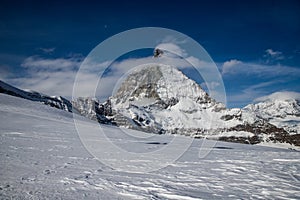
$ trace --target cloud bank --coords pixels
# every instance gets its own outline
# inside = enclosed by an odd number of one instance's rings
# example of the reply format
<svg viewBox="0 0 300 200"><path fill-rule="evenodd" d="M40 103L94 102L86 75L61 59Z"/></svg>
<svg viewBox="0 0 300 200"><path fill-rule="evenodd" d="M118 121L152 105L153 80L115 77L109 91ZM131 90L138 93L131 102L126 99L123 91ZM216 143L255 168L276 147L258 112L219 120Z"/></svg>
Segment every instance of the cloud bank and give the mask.
<svg viewBox="0 0 300 200"><path fill-rule="evenodd" d="M278 64L274 65L259 64L247 62L243 62L235 59L234 60L230 60L223 63L222 68L222 74L225 76L247 75L251 75L267 77L282 76L299 76L300 72L300 69L295 67L286 66Z"/></svg>
<svg viewBox="0 0 300 200"><path fill-rule="evenodd" d="M263 96L255 99L254 102L270 101L279 100L288 100L293 99L300 100L300 93L296 92L288 91L282 91L280 92L276 92L269 95Z"/></svg>

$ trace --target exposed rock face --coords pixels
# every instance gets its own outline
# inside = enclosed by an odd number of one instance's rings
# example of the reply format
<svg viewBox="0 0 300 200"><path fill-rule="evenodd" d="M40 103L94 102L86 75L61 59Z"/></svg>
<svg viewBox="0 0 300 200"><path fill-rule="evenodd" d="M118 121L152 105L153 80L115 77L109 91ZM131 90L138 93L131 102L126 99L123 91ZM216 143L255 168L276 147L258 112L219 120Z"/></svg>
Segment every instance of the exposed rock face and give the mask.
<svg viewBox="0 0 300 200"><path fill-rule="evenodd" d="M90 97L84 98L85 97L82 97L78 98L72 102L75 109L79 111L80 114L88 118L99 122L100 123L111 124L112 122L113 121L109 118L113 116L111 115L113 114L110 100L107 100L105 103L101 104L99 103L97 99L93 98L88 98Z"/></svg>
<svg viewBox="0 0 300 200"><path fill-rule="evenodd" d="M158 86L157 84L160 79L162 78L162 74L158 66L155 66L149 69L144 69L136 71L129 75L125 81L122 84L113 98L114 98L116 102L114 103L119 104L120 104L138 99L140 97L144 98L148 98L159 99L159 95L157 90Z"/></svg>
<svg viewBox="0 0 300 200"><path fill-rule="evenodd" d="M262 135L263 134L267 135L267 140L270 140L276 142L283 142L282 139L289 135L283 128L279 128L263 120L259 120L261 121L256 121L256 122L252 124L248 124L248 123L238 125L227 130L232 131L244 131L249 132L254 134L255 135L249 138L248 137L250 145L251 144L254 144L259 143L264 141L264 137L263 139ZM223 140L225 140L224 137Z"/></svg>
<svg viewBox="0 0 300 200"><path fill-rule="evenodd" d="M154 50L154 56L155 58L160 57L163 55L163 51L157 48Z"/></svg>

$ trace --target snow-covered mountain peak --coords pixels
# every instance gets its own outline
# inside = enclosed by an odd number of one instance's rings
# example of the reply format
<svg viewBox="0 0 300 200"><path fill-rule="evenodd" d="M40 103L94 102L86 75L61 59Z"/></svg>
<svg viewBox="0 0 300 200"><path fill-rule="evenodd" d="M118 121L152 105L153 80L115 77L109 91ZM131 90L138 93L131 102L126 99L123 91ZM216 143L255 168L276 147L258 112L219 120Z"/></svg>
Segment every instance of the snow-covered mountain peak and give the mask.
<svg viewBox="0 0 300 200"><path fill-rule="evenodd" d="M191 129L203 128L208 129L213 128L210 126L218 127L224 124L223 115L230 115L234 125L238 124L236 117L231 115L231 113L227 113L224 105L215 101L194 81L190 79L179 70L168 65L156 64L149 64L137 69L127 76L111 100L113 110L117 113L116 121L122 121L122 124L117 122L118 125L129 127L136 126L154 132L166 131L172 133L179 128L184 129L180 132L188 131ZM123 123L124 120L118 120L118 114L128 119L128 123ZM217 122L212 125L212 120ZM228 122L226 124L232 124Z"/></svg>
<svg viewBox="0 0 300 200"><path fill-rule="evenodd" d="M133 104L134 101L137 104L141 104L141 102L153 103L159 100L166 102L170 101L177 102L182 99L188 98L196 102L204 102L208 103L214 102L200 86L194 81L190 79L177 69L167 65L157 64L150 64L136 70L129 74L125 80L121 85L116 93L113 97L115 104Z"/></svg>
<svg viewBox="0 0 300 200"><path fill-rule="evenodd" d="M254 112L259 116L264 118L266 119L275 118L277 117L284 118L288 115L295 116L300 116L300 93L292 92L276 92L276 93L256 99L257 103L248 105L243 109L248 110Z"/></svg>
<svg viewBox="0 0 300 200"><path fill-rule="evenodd" d="M207 97L207 93L194 81L190 79L177 69L170 66L164 65L159 68L162 73L163 77L158 82L158 91L160 98L164 100L172 98L176 98L180 99L185 98L189 98L195 101Z"/></svg>
<svg viewBox="0 0 300 200"><path fill-rule="evenodd" d="M256 117L261 118L266 120L270 123L280 128L284 128L288 132L291 134L300 134L300 93L292 92L278 92L257 99L255 100L260 102L253 104L247 105L243 110L247 113L253 113Z"/></svg>
<svg viewBox="0 0 300 200"><path fill-rule="evenodd" d="M159 99L159 97L157 93L157 83L162 77L163 76L160 70L158 65L152 65L154 66L144 67L141 69L135 70L130 74L127 77L123 82L112 99L116 99L116 104L123 103L130 101L137 100L143 98L148 98Z"/></svg>

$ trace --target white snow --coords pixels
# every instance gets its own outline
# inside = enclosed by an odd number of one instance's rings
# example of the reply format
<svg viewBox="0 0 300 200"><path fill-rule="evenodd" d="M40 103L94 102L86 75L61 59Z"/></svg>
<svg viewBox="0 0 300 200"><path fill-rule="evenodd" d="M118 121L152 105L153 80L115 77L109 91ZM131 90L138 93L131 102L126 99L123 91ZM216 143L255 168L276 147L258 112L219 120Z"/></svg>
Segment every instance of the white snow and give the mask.
<svg viewBox="0 0 300 200"><path fill-rule="evenodd" d="M228 131L221 134L223 136L229 137L233 136L238 137L250 137L254 136L254 134L249 132L243 131Z"/></svg>
<svg viewBox="0 0 300 200"><path fill-rule="evenodd" d="M204 90L195 82L184 75L182 72L175 68L171 66L165 65L159 65L159 69L161 72L163 77L159 80L157 84L158 92L160 98L164 100L172 97L179 98L188 98L195 101L198 97L202 97L206 94Z"/></svg>
<svg viewBox="0 0 300 200"><path fill-rule="evenodd" d="M108 160L98 160L86 150L81 141L75 128L72 114L35 102L7 95L0 94L0 199L157 199L300 199L300 171L299 152L291 150L220 142L196 139L181 136L176 144L170 147L170 142L177 136L165 135L154 135L136 131L126 130L135 133L128 135L118 127L102 126L106 138L125 152L135 152L138 157L129 159L126 155L121 159L117 159L115 153L105 149L100 145L93 147L111 155L110 156L110 163L116 162L120 165L127 163L129 167L137 171L145 165L151 166L155 162L160 161L161 166L165 167L153 172L136 173L116 170L110 166L104 165ZM190 146L178 160L166 164L164 160L149 159L146 155L142 161L145 152L156 152L169 146L169 151L165 151L159 156L166 156L177 153L187 142ZM86 126L86 133L93 132L100 127L97 123L78 116L77 120ZM204 158L199 157L199 152L202 148L210 152ZM100 133L94 141L103 142L105 139ZM140 135L145 137L132 137L135 135Z"/></svg>

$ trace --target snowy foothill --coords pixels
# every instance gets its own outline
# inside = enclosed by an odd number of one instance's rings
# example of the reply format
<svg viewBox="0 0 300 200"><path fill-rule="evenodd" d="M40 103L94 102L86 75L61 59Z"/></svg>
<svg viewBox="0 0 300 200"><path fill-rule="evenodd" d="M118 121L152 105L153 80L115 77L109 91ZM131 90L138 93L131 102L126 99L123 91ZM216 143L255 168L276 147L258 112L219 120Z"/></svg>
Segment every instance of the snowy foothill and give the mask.
<svg viewBox="0 0 300 200"><path fill-rule="evenodd" d="M115 160L115 152L110 152L110 160L99 160L86 150L79 136L74 123L73 114L43 104L4 94L0 94L0 167L0 199L174 199L178 200L205 199L300 199L300 165L299 152L294 150L212 141L181 136L177 144L171 147L169 154L175 153L187 143L191 144L178 159L168 163L161 162L162 168L151 172L138 173L119 170L107 164L112 163L124 164L123 160ZM137 153L156 152L168 146L174 135L155 135L127 129L125 131L118 127L101 125L106 137L116 146L124 151ZM86 118L78 116L77 121L86 125L86 132L92 132L99 128L99 124ZM144 160L132 159L125 162L137 171L146 162L151 168L152 160ZM104 141L103 135L99 134L99 141ZM103 150L102 146L94 147ZM205 150L208 154L201 154Z"/></svg>
<svg viewBox="0 0 300 200"><path fill-rule="evenodd" d="M256 103L247 105L243 110L247 113L251 113L256 115L256 117L262 118L268 120L272 124L278 127L283 128L290 134L300 134L300 93L294 92L286 91L284 92L276 92L269 95L258 98L254 101Z"/></svg>

